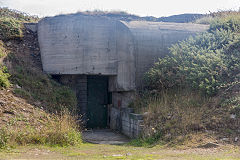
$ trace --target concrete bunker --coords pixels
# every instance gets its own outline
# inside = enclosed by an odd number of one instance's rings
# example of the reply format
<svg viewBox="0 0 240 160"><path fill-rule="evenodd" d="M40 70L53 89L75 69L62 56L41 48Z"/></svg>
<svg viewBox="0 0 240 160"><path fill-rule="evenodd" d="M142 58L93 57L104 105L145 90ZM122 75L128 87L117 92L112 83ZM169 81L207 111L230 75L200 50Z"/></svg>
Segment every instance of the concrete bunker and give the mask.
<svg viewBox="0 0 240 160"><path fill-rule="evenodd" d="M129 22L124 22L101 16L94 15L74 14L44 18L38 24L38 37L41 53L41 57L44 71L49 74L54 75L60 82L68 85L76 92L78 100L78 107L88 127L93 128L99 127L100 128L108 127L119 130L131 137L136 137L140 131L139 125L143 116L134 114L132 110L128 108L129 103L133 100L135 93L143 88L143 75L158 59L158 58L168 54L168 47L175 43L199 32L203 32L209 28L205 25L193 24L167 23L135 21Z"/></svg>
<svg viewBox="0 0 240 160"><path fill-rule="evenodd" d="M102 17L95 16L75 15L67 15L65 16L59 16L51 18L45 18L38 23L38 37L40 46L43 69L46 72L53 75L60 75L62 76L57 78L63 83L71 86L76 91L79 104L80 112L84 117L87 122L87 127L107 127L106 122L109 122L107 116L105 109L107 105L109 106L111 101L106 101L110 95L116 92L129 92L135 90L135 69L134 52L133 39L131 33L127 27L121 22ZM100 124L99 121L106 121L105 123L98 126L91 124L93 114L95 117L95 122ZM105 120L93 112L98 112L99 115L104 114ZM92 92L92 89L95 85L96 92ZM90 109L95 104L95 111ZM102 93L96 93L101 91L97 88L102 88ZM106 94L108 95L102 97L100 100L98 98ZM99 103L95 103L94 101L99 101ZM93 94L100 94L97 96Z"/></svg>

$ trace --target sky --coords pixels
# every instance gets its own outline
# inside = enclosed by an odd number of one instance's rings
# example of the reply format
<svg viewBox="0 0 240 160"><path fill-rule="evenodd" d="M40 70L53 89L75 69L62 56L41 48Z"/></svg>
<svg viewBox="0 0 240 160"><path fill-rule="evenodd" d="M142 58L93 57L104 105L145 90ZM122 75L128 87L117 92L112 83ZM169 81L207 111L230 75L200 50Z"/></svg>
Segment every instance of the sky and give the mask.
<svg viewBox="0 0 240 160"><path fill-rule="evenodd" d="M74 13L80 11L84 11L88 10L90 11L94 10L113 11L125 11L129 13L141 16L153 16L158 17L167 16L186 13L207 13L216 11L221 10L230 10L228 9L236 10L240 10L240 0L0 0L0 6L19 10L32 15L37 15L41 17L46 16L53 16L58 14L69 13Z"/></svg>

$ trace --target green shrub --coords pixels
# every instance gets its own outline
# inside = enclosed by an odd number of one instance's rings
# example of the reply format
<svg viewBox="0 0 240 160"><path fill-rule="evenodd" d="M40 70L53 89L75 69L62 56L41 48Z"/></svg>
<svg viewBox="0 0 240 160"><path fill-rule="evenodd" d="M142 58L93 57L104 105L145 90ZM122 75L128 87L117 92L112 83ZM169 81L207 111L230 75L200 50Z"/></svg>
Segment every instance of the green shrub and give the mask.
<svg viewBox="0 0 240 160"><path fill-rule="evenodd" d="M46 136L45 143L51 145L67 146L72 145L72 146L81 144L82 142L81 137L81 133L75 130L70 130L67 132L51 132L47 133L47 138Z"/></svg>
<svg viewBox="0 0 240 160"><path fill-rule="evenodd" d="M239 32L240 30L240 13L231 13L233 14L228 14L223 16L222 14L222 16L218 16L214 18L213 19L210 24L210 28L209 31L214 31L218 29L222 29L231 31L235 32Z"/></svg>
<svg viewBox="0 0 240 160"><path fill-rule="evenodd" d="M23 24L21 23L28 22L35 22L39 20L39 18L35 16L30 16L25 13L17 11L18 10L13 10L6 8L1 8L0 6L0 38L1 40L18 39L23 37L23 33L22 28L23 30Z"/></svg>
<svg viewBox="0 0 240 160"><path fill-rule="evenodd" d="M17 84L23 88L19 89L15 89L14 91L17 95L32 101L36 102L36 101L40 102L42 107L45 107L45 109L51 112L59 112L64 109L66 108L71 111L76 111L77 101L76 95L74 91L72 91L69 87L61 85L48 77L47 75L30 68L26 65L24 64L20 64L18 65L14 65L10 71L11 75L12 75L10 79L12 83ZM17 59L13 57L13 59Z"/></svg>
<svg viewBox="0 0 240 160"><path fill-rule="evenodd" d="M234 11L228 10L230 11L223 11L213 12L201 18L196 20L196 23L203 24L210 24L212 29L215 28L217 28L220 29L216 26L223 25L227 26L232 23L231 21L235 21L235 20L239 21L240 16L240 12L238 11ZM232 25L228 26L230 27ZM237 25L239 24L234 24ZM226 28L225 26L224 28Z"/></svg>
<svg viewBox="0 0 240 160"><path fill-rule="evenodd" d="M23 98L31 98L31 94L23 89L21 88L15 88L14 91L14 93L22 97Z"/></svg>
<svg viewBox="0 0 240 160"><path fill-rule="evenodd" d="M11 85L9 81L10 74L7 72L7 68L5 66L1 66L3 67L0 67L0 87L2 87L6 88L10 86Z"/></svg>
<svg viewBox="0 0 240 160"><path fill-rule="evenodd" d="M212 23L213 20L214 22L214 17L213 17L209 15L205 16L202 18L196 20L196 23L201 24L207 24L208 25Z"/></svg>
<svg viewBox="0 0 240 160"><path fill-rule="evenodd" d="M0 17L10 17L23 22L34 22L39 20L40 19L36 16L31 16L27 14L16 10L5 8L6 7L2 8L0 6Z"/></svg>
<svg viewBox="0 0 240 160"><path fill-rule="evenodd" d="M22 25L18 20L11 18L1 17L0 20L0 39L2 40L17 39L23 37L22 26Z"/></svg>
<svg viewBox="0 0 240 160"><path fill-rule="evenodd" d="M4 47L4 43L0 40L0 58L1 58L7 55L7 51Z"/></svg>
<svg viewBox="0 0 240 160"><path fill-rule="evenodd" d="M6 148L7 146L7 142L8 144L9 137L6 131L7 130L1 129L0 130L0 149Z"/></svg>
<svg viewBox="0 0 240 160"><path fill-rule="evenodd" d="M240 42L240 35L238 32L240 24L237 20L231 19L227 19L228 24L218 22L213 24L208 32L202 33L188 39L172 46L170 49L170 54L167 56L159 60L150 70L146 75L146 81L150 89L156 89L160 90L165 89L181 87L190 87L194 89L200 90L209 95L213 95L217 93L218 89L225 85L239 80L240 66L240 48L239 50Z"/></svg>
<svg viewBox="0 0 240 160"><path fill-rule="evenodd" d="M240 117L240 95L231 95L231 97L224 99L224 100L221 105L221 107L226 107L224 108L229 107L230 109L230 113L233 114L238 115L236 116Z"/></svg>

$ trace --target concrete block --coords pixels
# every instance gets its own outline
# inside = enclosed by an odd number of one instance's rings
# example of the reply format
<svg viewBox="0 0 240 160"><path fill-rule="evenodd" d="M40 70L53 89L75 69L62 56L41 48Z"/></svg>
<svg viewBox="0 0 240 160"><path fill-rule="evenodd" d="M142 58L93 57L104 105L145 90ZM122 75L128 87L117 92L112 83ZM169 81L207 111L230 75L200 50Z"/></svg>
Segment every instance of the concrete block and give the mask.
<svg viewBox="0 0 240 160"><path fill-rule="evenodd" d="M142 114L138 114L130 113L129 116L131 119L138 120L142 120L143 119L143 115Z"/></svg>

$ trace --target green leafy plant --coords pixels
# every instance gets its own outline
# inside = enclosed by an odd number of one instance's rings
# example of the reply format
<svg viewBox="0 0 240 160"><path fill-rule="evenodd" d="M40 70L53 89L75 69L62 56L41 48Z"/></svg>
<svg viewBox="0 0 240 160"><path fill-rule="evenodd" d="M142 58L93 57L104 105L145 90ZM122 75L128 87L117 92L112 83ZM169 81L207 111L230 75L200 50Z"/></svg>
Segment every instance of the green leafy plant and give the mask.
<svg viewBox="0 0 240 160"><path fill-rule="evenodd" d="M214 21L211 26L208 32L202 33L188 39L172 46L170 49L170 53L167 57L162 58L147 72L146 77L146 81L150 89L156 89L160 90L165 89L181 87L190 87L194 89L200 90L204 93L211 95L216 94L219 89L226 84L234 82L239 80L240 66L240 52L239 48L240 44L240 34L238 33L240 24L240 17L232 19L231 18L221 21Z"/></svg>
<svg viewBox="0 0 240 160"><path fill-rule="evenodd" d="M22 24L17 20L13 18L11 18L1 17L0 20L0 39L2 40L17 39L23 37L22 26Z"/></svg>
<svg viewBox="0 0 240 160"><path fill-rule="evenodd" d="M0 7L0 17L10 17L23 22L34 22L39 20L40 19L36 16L31 16L23 12L17 10L11 9L4 7Z"/></svg>
<svg viewBox="0 0 240 160"><path fill-rule="evenodd" d="M7 130L1 129L0 130L0 149L6 148L7 146L7 142L8 144L9 137L6 131Z"/></svg>
<svg viewBox="0 0 240 160"><path fill-rule="evenodd" d="M10 75L8 72L6 67L5 66L1 66L0 69L0 87L4 87L5 88L10 87L11 83L10 85L9 79Z"/></svg>

